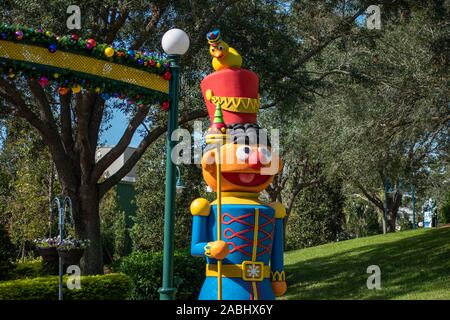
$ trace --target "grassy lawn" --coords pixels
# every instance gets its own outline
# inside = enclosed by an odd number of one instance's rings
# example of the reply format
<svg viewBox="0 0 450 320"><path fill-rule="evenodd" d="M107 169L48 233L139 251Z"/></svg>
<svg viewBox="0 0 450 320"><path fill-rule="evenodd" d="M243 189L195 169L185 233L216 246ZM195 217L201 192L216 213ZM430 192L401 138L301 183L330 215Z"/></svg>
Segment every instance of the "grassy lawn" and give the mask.
<svg viewBox="0 0 450 320"><path fill-rule="evenodd" d="M286 272L288 287L286 299L450 299L450 227L435 229L421 229L356 239L323 245L295 251L287 252L285 256ZM381 290L367 290L366 282L369 275L366 271L369 265L378 265L381 270Z"/></svg>

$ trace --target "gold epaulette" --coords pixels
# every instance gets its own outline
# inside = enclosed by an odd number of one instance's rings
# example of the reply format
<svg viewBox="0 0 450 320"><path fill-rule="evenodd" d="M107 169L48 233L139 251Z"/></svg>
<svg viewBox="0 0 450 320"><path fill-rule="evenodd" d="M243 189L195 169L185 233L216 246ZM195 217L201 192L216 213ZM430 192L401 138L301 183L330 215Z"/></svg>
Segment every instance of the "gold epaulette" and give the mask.
<svg viewBox="0 0 450 320"><path fill-rule="evenodd" d="M282 203L276 201L269 204L275 211L275 218L283 219L286 215L286 209Z"/></svg>
<svg viewBox="0 0 450 320"><path fill-rule="evenodd" d="M208 200L207 200L203 198L197 198L191 203L190 208L191 214L194 216L209 216L210 212L210 208L211 206Z"/></svg>

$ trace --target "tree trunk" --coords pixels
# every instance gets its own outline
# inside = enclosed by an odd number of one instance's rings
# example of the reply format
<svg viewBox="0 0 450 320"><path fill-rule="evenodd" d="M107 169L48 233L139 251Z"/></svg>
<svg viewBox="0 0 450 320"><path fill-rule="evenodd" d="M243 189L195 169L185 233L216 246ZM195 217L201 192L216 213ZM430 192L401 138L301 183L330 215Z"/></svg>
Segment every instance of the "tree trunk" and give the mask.
<svg viewBox="0 0 450 320"><path fill-rule="evenodd" d="M92 186L82 186L79 191L77 196L73 198L73 214L76 234L79 239L87 239L91 242L86 249L81 263L82 273L85 275L103 274L103 256L100 227L99 204L100 199L99 198L97 185Z"/></svg>
<svg viewBox="0 0 450 320"><path fill-rule="evenodd" d="M402 197L401 193L397 192L388 195L387 200L387 222L386 220L387 233L394 232L396 231L395 226L396 228L396 221L399 208L401 204Z"/></svg>
<svg viewBox="0 0 450 320"><path fill-rule="evenodd" d="M288 206L290 207L286 208L286 213L283 223L283 235L286 235L286 232L288 220L290 216L290 214L292 210L292 206Z"/></svg>
<svg viewBox="0 0 450 320"><path fill-rule="evenodd" d="M98 205L97 201L89 210L88 214L90 218L89 219L86 228L86 238L90 240L90 244L85 251L84 257L84 261L82 266L84 275L85 274L91 275L96 274L103 274L103 256L101 239L100 224L99 210Z"/></svg>

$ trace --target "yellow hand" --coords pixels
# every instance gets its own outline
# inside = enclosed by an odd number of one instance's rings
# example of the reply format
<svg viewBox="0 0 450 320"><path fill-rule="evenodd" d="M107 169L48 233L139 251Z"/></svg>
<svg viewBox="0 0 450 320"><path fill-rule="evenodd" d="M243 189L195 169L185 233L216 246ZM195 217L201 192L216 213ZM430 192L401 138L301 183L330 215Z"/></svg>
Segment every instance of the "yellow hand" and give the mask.
<svg viewBox="0 0 450 320"><path fill-rule="evenodd" d="M228 255L229 251L228 244L221 240L219 241L209 242L205 247L205 255L212 258L219 259L223 259Z"/></svg>
<svg viewBox="0 0 450 320"><path fill-rule="evenodd" d="M287 285L285 281L274 281L272 282L271 283L273 292L276 297L283 296L285 293L287 289Z"/></svg>

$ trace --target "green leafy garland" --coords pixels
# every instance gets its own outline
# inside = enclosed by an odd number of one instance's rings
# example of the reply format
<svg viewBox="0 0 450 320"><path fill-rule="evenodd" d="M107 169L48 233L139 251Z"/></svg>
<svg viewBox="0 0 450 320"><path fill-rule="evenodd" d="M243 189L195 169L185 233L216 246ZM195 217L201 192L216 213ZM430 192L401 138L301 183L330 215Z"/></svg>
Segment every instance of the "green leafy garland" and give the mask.
<svg viewBox="0 0 450 320"><path fill-rule="evenodd" d="M169 69L169 63L158 54L124 49L116 49L106 44L99 44L91 37L82 39L75 33L69 36L58 36L49 31L40 28L36 30L32 28L27 28L16 26L0 25L0 40L45 47L52 53L59 50L87 56L106 61L128 66L161 76L166 80L170 80L171 76ZM162 103L164 109L168 108L167 94L114 80L93 76L67 69L62 69L30 63L0 58L0 73L6 78L13 81L18 75L37 80L43 88L51 82L57 83L60 87L58 92L63 95L70 91L77 93L81 92L81 88L101 94L102 98L106 100L111 97L123 99L128 98L128 103L140 105L158 103Z"/></svg>

